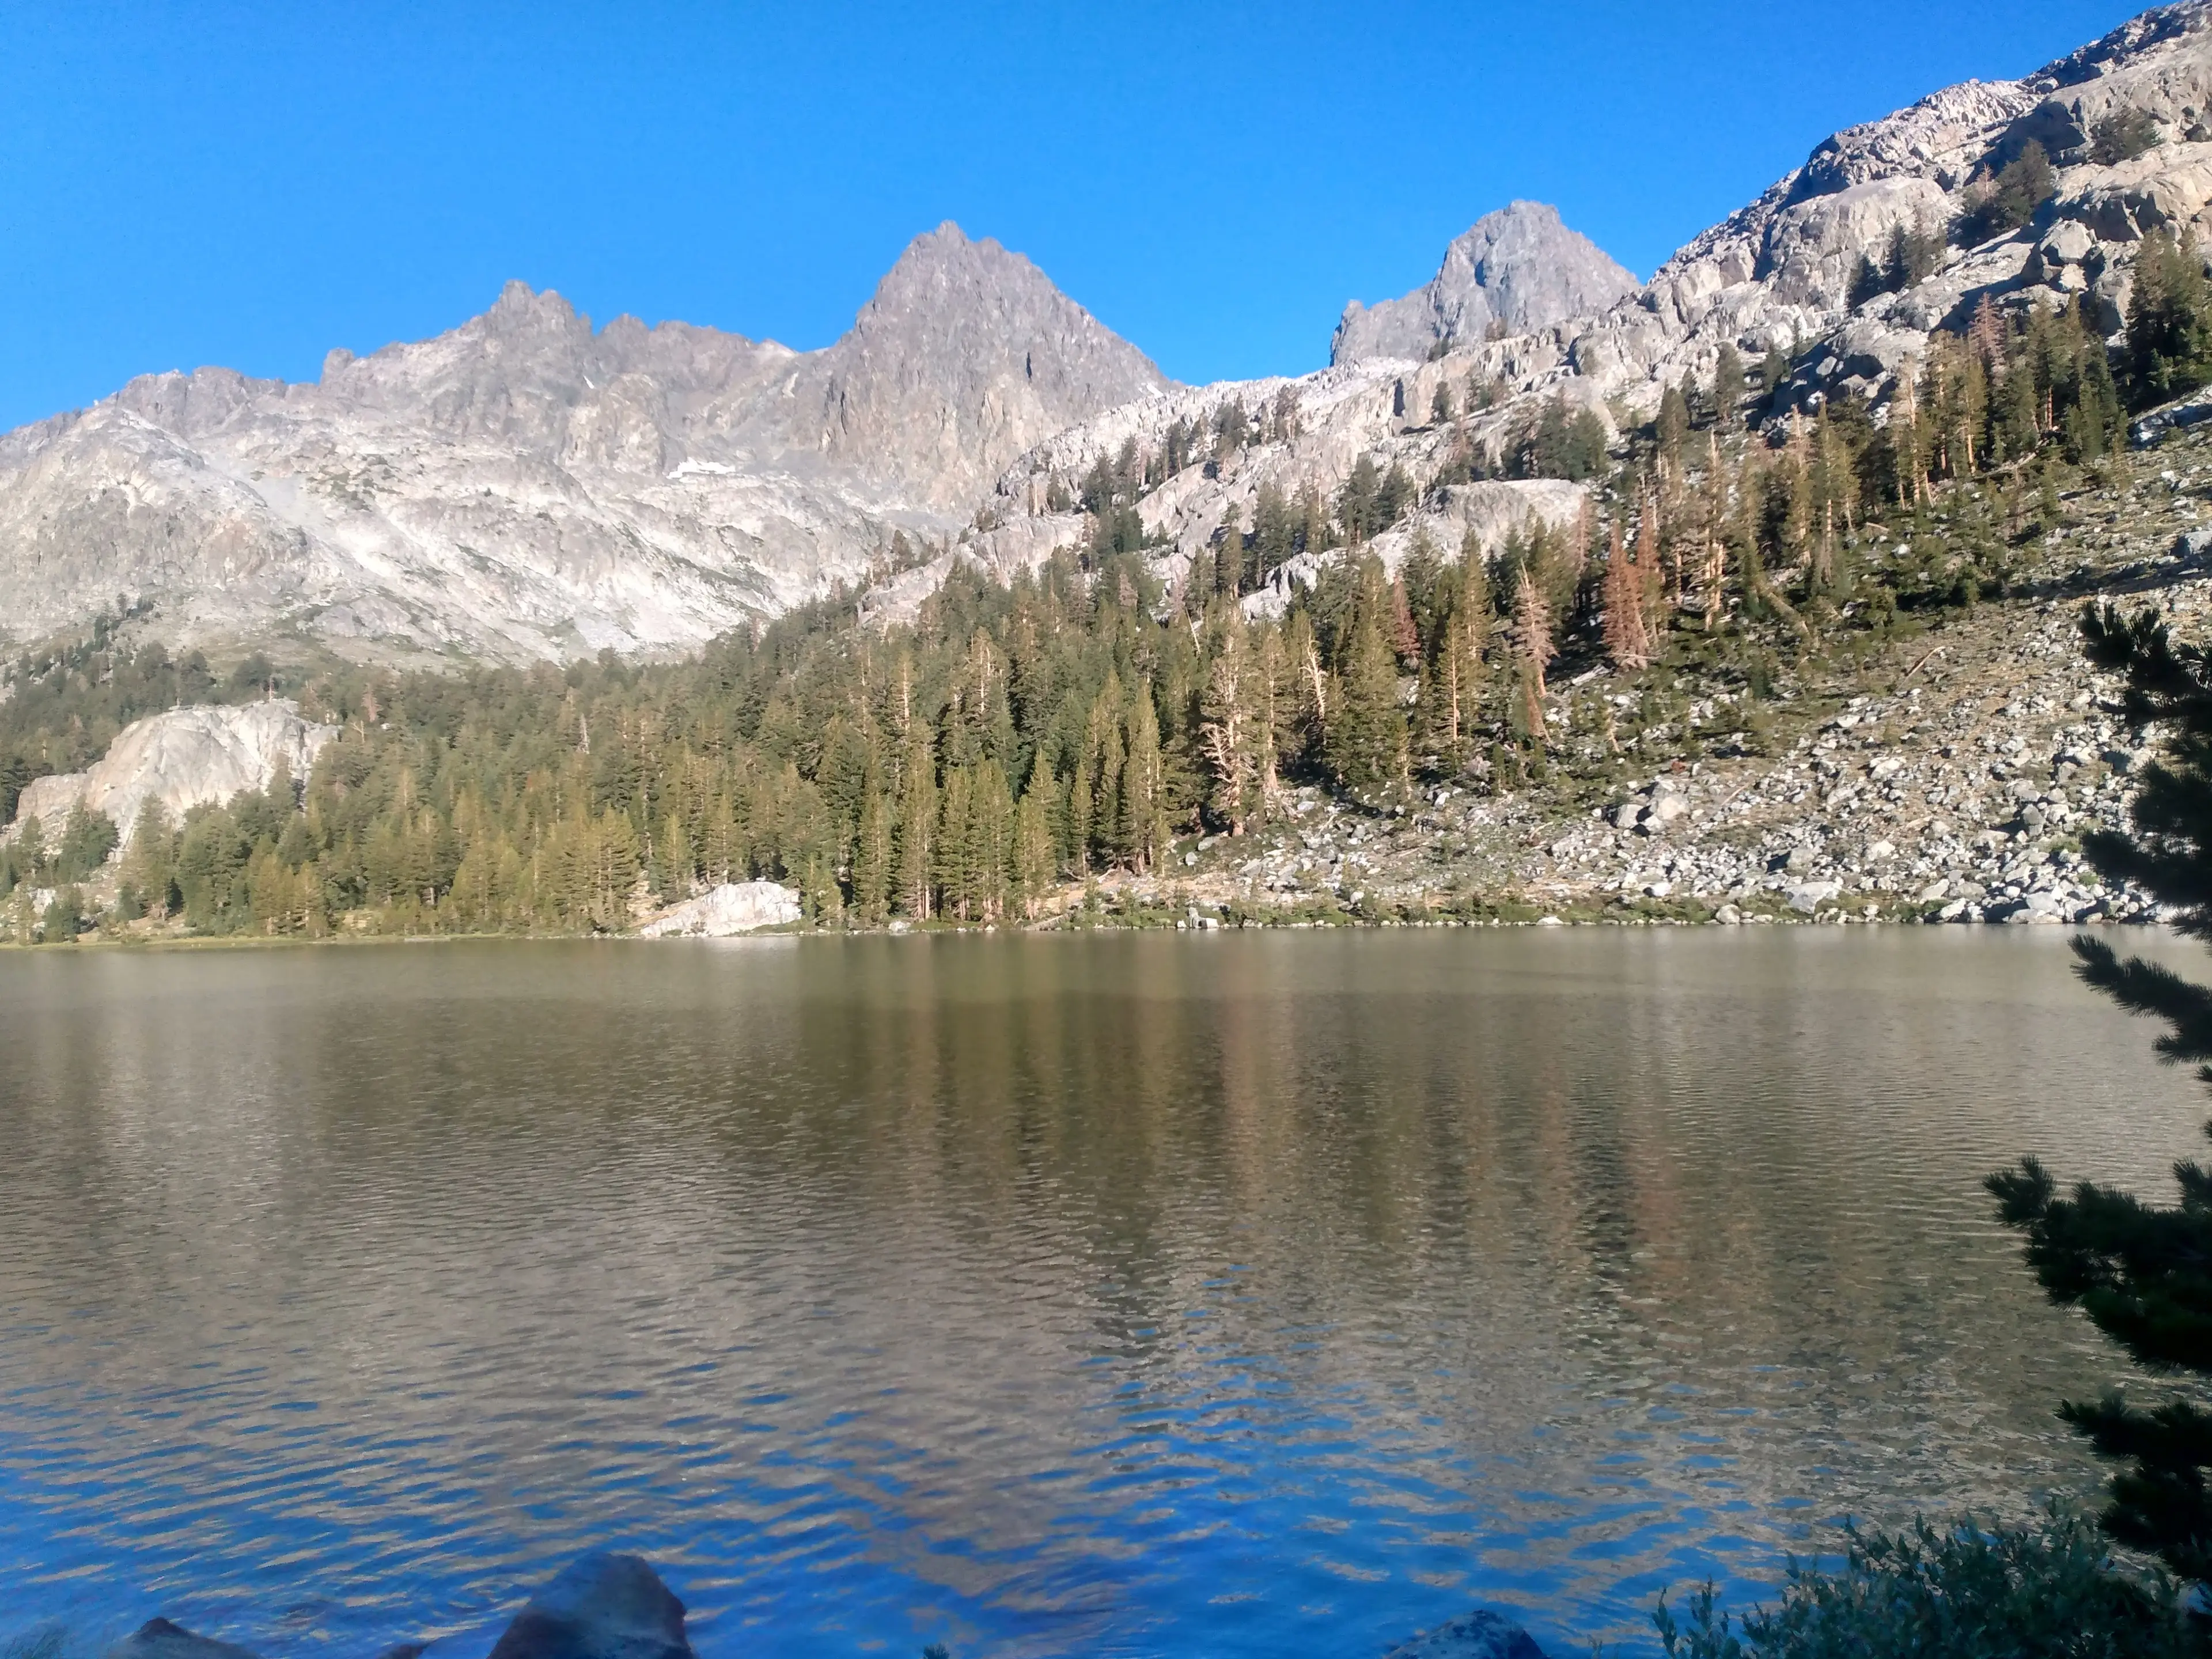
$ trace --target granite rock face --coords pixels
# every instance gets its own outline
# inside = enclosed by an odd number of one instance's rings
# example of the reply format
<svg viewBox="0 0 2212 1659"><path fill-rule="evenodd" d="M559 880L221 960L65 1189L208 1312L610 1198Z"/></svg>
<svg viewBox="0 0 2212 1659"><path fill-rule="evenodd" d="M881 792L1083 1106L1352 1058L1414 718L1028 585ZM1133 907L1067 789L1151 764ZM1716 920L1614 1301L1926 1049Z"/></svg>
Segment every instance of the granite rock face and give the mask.
<svg viewBox="0 0 2212 1659"><path fill-rule="evenodd" d="M9 834L36 817L49 839L59 833L72 810L80 804L110 817L127 842L145 801L157 801L174 821L192 806L225 802L238 793L266 789L280 766L303 781L322 746L336 735L337 727L307 721L289 700L234 706L203 706L175 709L134 722L121 732L103 757L85 772L41 776L24 787Z"/></svg>
<svg viewBox="0 0 2212 1659"><path fill-rule="evenodd" d="M819 445L825 455L901 482L915 499L948 510L967 505L1013 458L1064 428L1102 410L1158 393L1168 384L1150 361L1061 293L1030 261L989 240L972 241L950 222L911 244L860 313L852 331L808 368L820 405Z"/></svg>
<svg viewBox="0 0 2212 1659"><path fill-rule="evenodd" d="M1687 243L1643 287L1544 207L1522 203L1489 216L1454 243L1435 281L1405 299L1346 311L1328 369L1301 377L1181 388L1104 411L1036 446L1000 475L987 511L993 530L963 536L933 566L906 574L871 605L886 617L907 616L950 565L964 560L997 574L1082 536L1086 526L1060 511L1093 465L1133 453L1146 477L1138 507L1147 529L1167 542L1154 564L1170 587L1224 539L1226 521L1250 533L1267 494L1330 499L1362 463L1423 489L1462 458L1494 476L1547 404L1590 412L1608 431L1654 413L1665 389L1688 376L1709 384L1724 346L1753 364L1771 349L1795 354L1790 376L1775 398L1739 404L1734 417L1782 426L1837 398L1863 397L1877 411L1926 362L1934 330L1961 331L1985 300L2006 314L2077 303L2105 330L2120 326L2136 243L2153 228L2212 239L2212 0L2188 0L2148 14L2021 81L1965 82L1827 138L1759 198ZM1471 541L1493 553L1515 529L1571 523L1582 510L1582 489L1554 481L1494 482L1425 489L1406 519L1372 544L1390 568L1422 542L1448 556ZM2033 141L2045 144L2055 167L2055 193L2028 227L1971 243L1961 227L1988 178ZM1882 265L1899 230L1932 240L1934 268L1895 292L1854 292L1863 259ZM2128 161L2098 162L2093 140L2100 123L2130 111L2149 117L2159 142ZM1277 610L1314 571L1294 561L1247 608ZM1242 410L1243 443L1188 445L1190 430L1217 435L1231 411ZM1188 463L1170 475L1158 465L1179 427ZM2141 423L2186 424L2201 410Z"/></svg>
<svg viewBox="0 0 2212 1659"><path fill-rule="evenodd" d="M799 894L771 881L719 884L699 896L665 909L640 927L641 935L649 938L676 937L727 938L767 927L797 923L803 915Z"/></svg>
<svg viewBox="0 0 2212 1659"><path fill-rule="evenodd" d="M570 1565L524 1607L493 1647L489 1659L694 1659L685 1628L684 1606L640 1556L596 1551Z"/></svg>
<svg viewBox="0 0 2212 1659"><path fill-rule="evenodd" d="M1449 246L1441 268L1429 283L1408 295L1367 307L1353 301L1344 312L1332 343L1331 362L1346 363L1372 358L1427 359L1439 346L1484 341L1495 328L1510 334L1524 334L1576 318L1596 314L1638 288L1637 278L1587 238L1566 228L1554 206L1518 200L1483 217Z"/></svg>
<svg viewBox="0 0 2212 1659"><path fill-rule="evenodd" d="M1984 297L2008 312L2081 301L2102 329L2116 331L2124 316L2135 245L2147 231L2212 233L2212 5L2187 0L2147 12L2099 40L2018 81L1970 82L1936 91L1906 109L1833 135L1756 200L1693 240L1667 262L1643 292L1559 331L1561 354L1644 410L1683 373L1708 375L1723 343L1748 356L1809 342L1784 405L1809 410L1828 398L1856 392L1882 404L1908 361L1923 358L1931 330L1962 328ZM2057 192L2028 227L1972 243L1960 234L1966 211L1991 174L2035 141L2056 166ZM1863 256L1880 264L1898 228L1947 236L1935 269L1916 284L1850 306L1850 280ZM2131 111L2150 118L2160 142L2131 160L2100 162L2094 134L2105 119Z"/></svg>
<svg viewBox="0 0 2212 1659"><path fill-rule="evenodd" d="M842 341L814 354L673 321L651 328L624 316L597 331L562 298L511 283L487 313L438 337L358 357L334 350L314 385L251 380L220 368L142 377L102 403L0 436L0 590L12 596L0 641L22 642L82 625L120 600L151 600L159 636L197 643L261 637L290 625L354 655L407 659L450 653L517 661L684 647L863 576L898 534L939 536L960 528L978 485L1051 432L1166 384L1150 362L1060 295L1029 260L948 224L914 242Z"/></svg>

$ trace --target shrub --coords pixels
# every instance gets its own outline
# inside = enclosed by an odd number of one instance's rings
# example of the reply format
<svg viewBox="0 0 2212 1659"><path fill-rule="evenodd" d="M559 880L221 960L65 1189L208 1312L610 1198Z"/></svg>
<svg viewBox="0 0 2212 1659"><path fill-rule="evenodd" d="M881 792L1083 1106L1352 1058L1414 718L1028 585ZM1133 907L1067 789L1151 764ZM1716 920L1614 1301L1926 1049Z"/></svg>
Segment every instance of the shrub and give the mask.
<svg viewBox="0 0 2212 1659"><path fill-rule="evenodd" d="M2090 135L2090 158L2099 165L2110 166L2130 160L2157 146L2161 137L2156 124L2144 110L2127 106L2109 113L2093 126Z"/></svg>
<svg viewBox="0 0 2212 1659"><path fill-rule="evenodd" d="M1742 1620L1738 1637L1709 1584L1689 1598L1680 1624L1662 1598L1653 1616L1668 1659L1863 1659L1866 1655L1926 1659L2175 1659L2203 1653L2174 1582L2162 1575L2140 1577L2116 1569L2093 1524L2066 1509L2054 1508L2038 1522L2015 1528L1979 1526L1970 1519L1942 1533L1921 1518L1907 1534L1863 1534L1848 1528L1845 1563L1831 1573L1792 1560L1779 1607L1756 1609Z"/></svg>
<svg viewBox="0 0 2212 1659"><path fill-rule="evenodd" d="M1973 189L1969 205L1959 222L1962 241L1970 246L2025 228L2055 190L2055 173L2042 145L2030 139L2020 155Z"/></svg>

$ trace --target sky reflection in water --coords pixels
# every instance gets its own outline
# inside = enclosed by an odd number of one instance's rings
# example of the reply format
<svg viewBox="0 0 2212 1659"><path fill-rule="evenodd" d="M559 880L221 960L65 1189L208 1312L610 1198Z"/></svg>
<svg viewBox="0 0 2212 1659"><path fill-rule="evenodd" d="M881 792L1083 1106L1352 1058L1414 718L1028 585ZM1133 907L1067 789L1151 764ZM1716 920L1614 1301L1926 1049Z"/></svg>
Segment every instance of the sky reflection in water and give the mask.
<svg viewBox="0 0 2212 1659"><path fill-rule="evenodd" d="M2135 1026L2072 983L2057 938L2023 932L1601 933L535 944L0 958L0 1635L58 1618L83 1648L158 1611L276 1656L368 1654L405 1637L479 1655L520 1597L583 1546L617 1541L647 1552L691 1607L702 1655L907 1652L943 1638L961 1659L1009 1655L1371 1653L1480 1599L1521 1606L1556 1651L1646 1638L1656 1590L1711 1572L1750 1595L1830 1518L1997 1504L2094 1477L2050 1418L2052 1401L2111 1374L2092 1337L2042 1304L1987 1215L1978 1176L2030 1148L2072 1173L2159 1186L2204 1109Z"/></svg>

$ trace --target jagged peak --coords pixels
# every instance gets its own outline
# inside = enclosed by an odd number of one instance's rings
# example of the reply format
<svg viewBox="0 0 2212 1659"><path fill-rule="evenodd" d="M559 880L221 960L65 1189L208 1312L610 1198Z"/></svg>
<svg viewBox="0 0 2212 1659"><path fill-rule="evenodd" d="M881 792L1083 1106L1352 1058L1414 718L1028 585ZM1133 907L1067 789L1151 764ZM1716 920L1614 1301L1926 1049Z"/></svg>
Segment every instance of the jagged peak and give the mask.
<svg viewBox="0 0 2212 1659"><path fill-rule="evenodd" d="M591 319L577 312L567 299L554 289L535 290L520 278L507 281L495 301L477 320L489 331L504 334L548 330L568 333L579 327L587 335L591 332Z"/></svg>
<svg viewBox="0 0 2212 1659"><path fill-rule="evenodd" d="M2046 92L2079 84L2104 74L2112 64L2175 38L2212 27L2212 0L2179 0L2175 3L2153 8L2131 18L2102 37L2053 62L2023 79L2037 92Z"/></svg>
<svg viewBox="0 0 2212 1659"><path fill-rule="evenodd" d="M1449 244L1437 272L1425 286L1398 299L1368 305L1348 303L1332 342L1332 364L1386 356L1422 358L1441 345L1481 337L1495 323L1516 334L1600 311L1638 287L1638 278L1587 237L1568 227L1555 205L1518 198L1482 216Z"/></svg>

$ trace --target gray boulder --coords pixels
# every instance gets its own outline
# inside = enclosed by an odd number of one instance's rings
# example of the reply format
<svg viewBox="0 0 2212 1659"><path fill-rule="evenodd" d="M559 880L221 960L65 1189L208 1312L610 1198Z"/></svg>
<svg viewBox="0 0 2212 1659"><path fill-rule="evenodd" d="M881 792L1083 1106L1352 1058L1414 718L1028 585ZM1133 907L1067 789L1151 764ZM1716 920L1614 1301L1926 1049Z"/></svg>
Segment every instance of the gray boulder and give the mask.
<svg viewBox="0 0 2212 1659"><path fill-rule="evenodd" d="M249 1650L237 1645L195 1634L165 1618L157 1617L147 1622L131 1635L117 1643L107 1650L106 1659L257 1659Z"/></svg>
<svg viewBox="0 0 2212 1659"><path fill-rule="evenodd" d="M1480 1609L1435 1627L1389 1650L1383 1659L1546 1659L1540 1648L1516 1622L1493 1610Z"/></svg>
<svg viewBox="0 0 2212 1659"><path fill-rule="evenodd" d="M1785 890L1785 896L1790 908L1810 915L1822 905L1836 900L1841 893L1840 884L1833 881L1810 881L1792 885Z"/></svg>
<svg viewBox="0 0 2212 1659"><path fill-rule="evenodd" d="M684 1606L640 1556L594 1551L573 1563L524 1606L492 1650L491 1659L695 1659L685 1630Z"/></svg>

